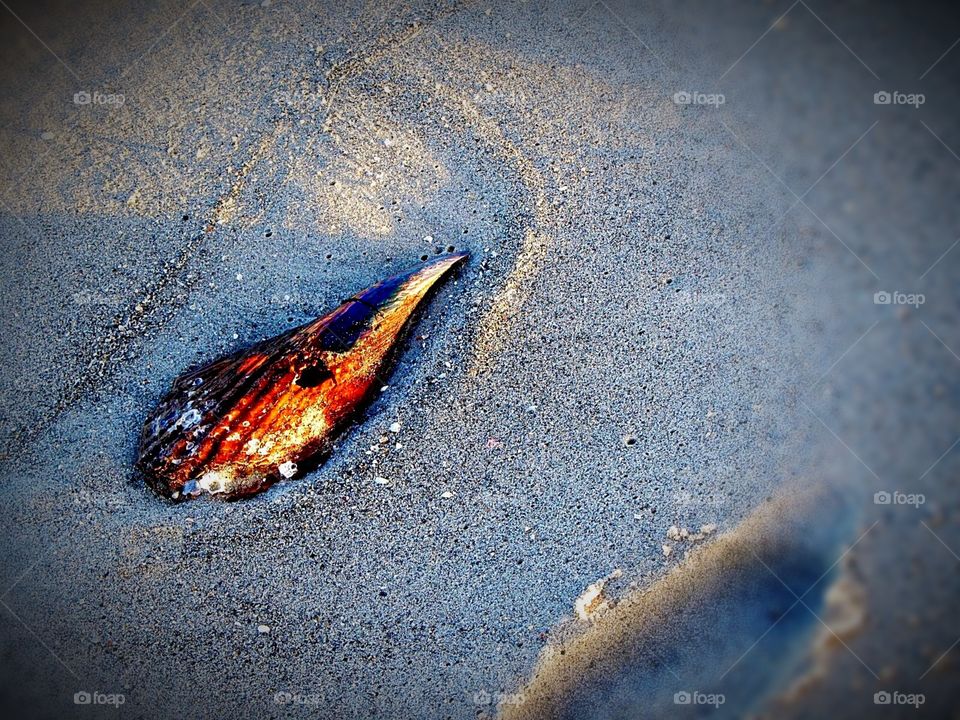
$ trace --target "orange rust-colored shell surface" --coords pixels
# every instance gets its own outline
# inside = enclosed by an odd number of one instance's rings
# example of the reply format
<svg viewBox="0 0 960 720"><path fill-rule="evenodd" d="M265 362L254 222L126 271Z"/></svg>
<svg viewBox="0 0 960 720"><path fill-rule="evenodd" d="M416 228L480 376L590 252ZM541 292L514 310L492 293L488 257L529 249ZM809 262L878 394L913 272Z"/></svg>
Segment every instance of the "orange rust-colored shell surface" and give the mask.
<svg viewBox="0 0 960 720"><path fill-rule="evenodd" d="M232 499L257 493L281 478L295 477L301 470L300 465L324 454L336 433L344 427L381 380L379 376L411 316L438 280L466 258L466 254L449 255L381 282L354 296L326 316L241 352L180 376L144 426L137 465L150 486L161 495L178 501L205 493Z"/></svg>

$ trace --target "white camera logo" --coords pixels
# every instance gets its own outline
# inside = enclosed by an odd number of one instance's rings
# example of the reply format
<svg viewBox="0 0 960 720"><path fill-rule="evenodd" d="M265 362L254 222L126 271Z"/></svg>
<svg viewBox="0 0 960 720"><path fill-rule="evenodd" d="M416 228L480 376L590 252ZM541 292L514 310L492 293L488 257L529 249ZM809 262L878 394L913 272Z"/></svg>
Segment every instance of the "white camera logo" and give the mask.
<svg viewBox="0 0 960 720"><path fill-rule="evenodd" d="M904 493L900 491L879 491L874 494L874 503L877 505L905 505L915 507L925 504L925 495L921 493Z"/></svg>
<svg viewBox="0 0 960 720"><path fill-rule="evenodd" d="M717 708L725 703L725 695L717 693L705 693L698 691L679 691L674 694L673 702L677 705L708 705Z"/></svg>
<svg viewBox="0 0 960 720"><path fill-rule="evenodd" d="M906 293L899 291L887 292L889 291L879 291L874 294L873 298L874 304L881 305L907 305L917 308L925 303L925 295L921 293Z"/></svg>
<svg viewBox="0 0 960 720"><path fill-rule="evenodd" d="M475 705L482 706L494 705L500 707L507 705L521 705L526 701L526 697L522 692L518 693L512 693L498 692L492 693L485 689L481 689L473 693L472 700Z"/></svg>
<svg viewBox="0 0 960 720"><path fill-rule="evenodd" d="M874 694L873 699L875 705L909 705L917 708L925 703L925 695L921 693L906 693L898 691L879 691Z"/></svg>
<svg viewBox="0 0 960 720"><path fill-rule="evenodd" d="M80 106L91 105L98 105L119 106L124 104L126 97L122 94L113 94L103 93L96 91L80 90L73 95L73 100L74 104Z"/></svg>
<svg viewBox="0 0 960 720"><path fill-rule="evenodd" d="M925 103L925 95L921 93L905 93L898 91L879 91L874 94L873 99L874 104L879 105L906 105L911 106L917 109Z"/></svg>
<svg viewBox="0 0 960 720"><path fill-rule="evenodd" d="M80 691L74 694L73 699L74 703L78 705L111 705L118 707L125 703L125 695L118 693L108 693Z"/></svg>
<svg viewBox="0 0 960 720"><path fill-rule="evenodd" d="M708 105L719 106L725 103L725 95L718 93L705 93L696 91L692 92L683 90L676 92L673 96L674 103L678 105Z"/></svg>

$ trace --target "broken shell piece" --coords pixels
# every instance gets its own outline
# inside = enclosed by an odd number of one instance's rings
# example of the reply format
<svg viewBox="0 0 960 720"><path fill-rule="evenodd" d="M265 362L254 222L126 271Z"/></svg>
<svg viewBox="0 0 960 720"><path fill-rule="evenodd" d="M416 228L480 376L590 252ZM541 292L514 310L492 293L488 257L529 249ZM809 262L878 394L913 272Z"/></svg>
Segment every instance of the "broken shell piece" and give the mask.
<svg viewBox="0 0 960 720"><path fill-rule="evenodd" d="M622 570L618 568L606 576L589 585L586 589L577 599L574 607L577 617L582 620L588 620L592 618L599 612L608 606L609 601L604 592L604 588L610 580L618 578L622 575Z"/></svg>
<svg viewBox="0 0 960 720"><path fill-rule="evenodd" d="M303 471L305 464L329 452L332 439L346 427L374 390L384 386L377 374L384 371L411 316L437 282L468 256L464 253L445 256L378 283L346 300L341 306L321 318L180 376L145 424L141 435L137 464L147 483L160 495L179 501L206 493L228 499L256 494L281 478L292 478Z"/></svg>

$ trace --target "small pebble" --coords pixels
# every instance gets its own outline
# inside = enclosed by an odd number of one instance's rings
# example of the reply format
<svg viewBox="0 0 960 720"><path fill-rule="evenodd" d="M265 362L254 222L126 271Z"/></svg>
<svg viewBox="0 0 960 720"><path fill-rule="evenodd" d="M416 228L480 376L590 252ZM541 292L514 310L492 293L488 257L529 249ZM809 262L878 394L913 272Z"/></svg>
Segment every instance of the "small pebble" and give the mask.
<svg viewBox="0 0 960 720"><path fill-rule="evenodd" d="M271 629L269 626L261 624L262 625L258 625L258 633L262 635L270 633Z"/></svg>
<svg viewBox="0 0 960 720"><path fill-rule="evenodd" d="M401 423L399 422L393 422L395 423L391 424L389 428L390 432L395 433L395 434L400 432L401 428Z"/></svg>
<svg viewBox="0 0 960 720"><path fill-rule="evenodd" d="M454 495L455 494L450 491L444 491L446 492L442 493L441 498L448 499L453 497Z"/></svg>

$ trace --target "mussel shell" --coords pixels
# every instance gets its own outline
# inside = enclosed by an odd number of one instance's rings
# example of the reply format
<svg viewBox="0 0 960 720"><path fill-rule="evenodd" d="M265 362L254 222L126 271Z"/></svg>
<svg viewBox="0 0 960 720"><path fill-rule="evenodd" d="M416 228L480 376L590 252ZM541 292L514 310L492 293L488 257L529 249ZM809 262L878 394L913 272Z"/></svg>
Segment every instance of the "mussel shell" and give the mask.
<svg viewBox="0 0 960 720"><path fill-rule="evenodd" d="M381 377L414 311L421 305L437 281L466 259L466 253L445 256L380 282L355 295L323 317L179 376L143 426L136 465L154 491L175 501L206 494L235 499L257 493L282 478L293 478L324 455L333 439L365 404L371 390L384 382Z"/></svg>

